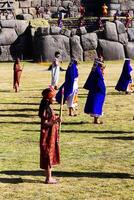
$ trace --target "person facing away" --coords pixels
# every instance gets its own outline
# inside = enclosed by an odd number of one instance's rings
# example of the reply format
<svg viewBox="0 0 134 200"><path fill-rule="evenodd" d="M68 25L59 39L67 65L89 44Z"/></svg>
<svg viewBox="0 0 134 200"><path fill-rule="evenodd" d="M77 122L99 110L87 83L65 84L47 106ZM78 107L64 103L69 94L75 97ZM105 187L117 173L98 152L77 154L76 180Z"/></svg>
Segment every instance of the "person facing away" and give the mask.
<svg viewBox="0 0 134 200"><path fill-rule="evenodd" d="M20 64L20 59L18 58L17 57L14 63L13 70L14 71L13 76L13 88L15 91L16 92L20 91L19 90L20 80L22 72L22 68Z"/></svg>
<svg viewBox="0 0 134 200"><path fill-rule="evenodd" d="M122 71L119 79L115 87L116 90L120 92L121 91L126 92L124 93L128 94L132 92L131 88L132 82L131 71L132 73L132 67L130 63L130 59L128 58L126 59L125 59Z"/></svg>
<svg viewBox="0 0 134 200"><path fill-rule="evenodd" d="M53 88L57 90L58 88L59 75L60 71L60 65L59 67L60 59L59 61L60 56L60 52L56 51L55 53L55 57L52 63L51 74L51 86L55 87Z"/></svg>
<svg viewBox="0 0 134 200"><path fill-rule="evenodd" d="M105 68L104 63L100 62L96 60L97 61L95 61L90 73L86 82L84 85L84 89L90 90L89 91L86 102L85 106L84 111L86 114L90 114L91 117L94 117L94 123L97 124L102 124L102 121L99 120L99 118L102 114L102 110L105 99L106 93L106 87L104 81L104 70Z"/></svg>
<svg viewBox="0 0 134 200"><path fill-rule="evenodd" d="M67 104L69 111L69 116L76 116L77 114L76 115L76 110L78 103L78 66L77 68L78 64L78 63L76 59L72 59L69 65L68 66L65 76L65 81L61 87L60 88L57 94L56 95L56 101L59 103L61 103L62 94L62 90L64 87L64 94L63 103L67 102Z"/></svg>
<svg viewBox="0 0 134 200"><path fill-rule="evenodd" d="M53 178L52 177L52 166L56 165L60 163L59 141L59 134L58 136L60 118L57 116L55 114L53 110L50 106L50 104L53 104L55 100L55 90L52 88L47 88L42 91L42 95L43 97L40 103L39 110L39 116L41 120L41 124L40 143L40 168L43 169L44 169L46 178L45 181L46 184L53 184L58 182Z"/></svg>
<svg viewBox="0 0 134 200"><path fill-rule="evenodd" d="M102 13L103 17L106 17L108 14L108 6L104 3L102 6Z"/></svg>

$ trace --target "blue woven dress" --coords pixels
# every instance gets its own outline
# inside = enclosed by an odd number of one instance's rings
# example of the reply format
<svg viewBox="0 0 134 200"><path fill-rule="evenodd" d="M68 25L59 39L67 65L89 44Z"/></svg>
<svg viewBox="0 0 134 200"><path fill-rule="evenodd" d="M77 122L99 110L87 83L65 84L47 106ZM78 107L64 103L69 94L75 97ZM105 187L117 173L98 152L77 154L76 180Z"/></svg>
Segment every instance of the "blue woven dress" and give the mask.
<svg viewBox="0 0 134 200"><path fill-rule="evenodd" d="M132 70L131 64L130 63L130 59L126 59L124 63L124 65L122 71L122 72L116 86L115 87L116 90L121 91L127 91L127 86L128 88L129 83L132 83L132 79L130 73Z"/></svg>
<svg viewBox="0 0 134 200"><path fill-rule="evenodd" d="M63 103L65 103L65 102L69 96L73 93L74 87L74 83L75 81L78 77L78 71L77 64L75 62L71 62L67 69L65 77L65 81L61 87L59 89L58 93L56 95L56 101L59 103L61 103L62 93L62 88L64 88L64 96ZM76 90L76 92L78 92L78 88L74 90Z"/></svg>
<svg viewBox="0 0 134 200"><path fill-rule="evenodd" d="M85 89L89 90L88 96L86 102L84 110L85 113L89 114L94 117L98 117L102 115L102 110L106 94L106 87L104 81L104 79L102 73L100 69L100 63L96 63L96 64L92 69L84 86Z"/></svg>

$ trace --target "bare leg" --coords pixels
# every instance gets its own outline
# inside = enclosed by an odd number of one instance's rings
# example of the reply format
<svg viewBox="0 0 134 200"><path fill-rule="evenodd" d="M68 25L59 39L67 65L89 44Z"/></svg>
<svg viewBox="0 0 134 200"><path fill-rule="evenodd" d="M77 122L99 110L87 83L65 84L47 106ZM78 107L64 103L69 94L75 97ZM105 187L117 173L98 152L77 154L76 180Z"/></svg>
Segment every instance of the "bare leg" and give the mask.
<svg viewBox="0 0 134 200"><path fill-rule="evenodd" d="M16 83L14 87L16 93L17 91L18 93L19 89L17 84Z"/></svg>
<svg viewBox="0 0 134 200"><path fill-rule="evenodd" d="M102 124L103 122L99 120L99 117L94 117L94 124Z"/></svg>
<svg viewBox="0 0 134 200"><path fill-rule="evenodd" d="M69 116L77 116L76 112L75 114L75 109L71 107L69 107Z"/></svg>
<svg viewBox="0 0 134 200"><path fill-rule="evenodd" d="M45 183L48 184L56 184L58 182L53 178L52 177L52 172L50 167L48 165L48 170L47 168L46 172L45 176L46 174L46 178Z"/></svg>
<svg viewBox="0 0 134 200"><path fill-rule="evenodd" d="M69 107L69 116L72 116L72 109L73 108Z"/></svg>

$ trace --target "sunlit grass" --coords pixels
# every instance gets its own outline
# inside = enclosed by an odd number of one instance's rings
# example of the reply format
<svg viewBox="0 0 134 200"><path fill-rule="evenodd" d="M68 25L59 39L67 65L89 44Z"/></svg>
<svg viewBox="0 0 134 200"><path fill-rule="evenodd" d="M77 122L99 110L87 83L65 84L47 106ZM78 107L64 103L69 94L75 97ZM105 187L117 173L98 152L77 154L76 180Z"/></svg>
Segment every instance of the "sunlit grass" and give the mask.
<svg viewBox="0 0 134 200"><path fill-rule="evenodd" d="M134 200L134 122L133 118L134 114L134 94L130 95L118 94L114 88L122 69L123 61L108 61L106 65L105 81L107 86L107 94L104 108L103 125L95 125L92 123L93 119L89 116L84 114L83 110L87 95L87 91L82 88L91 68L92 62L79 63L79 116L74 118L68 116L68 111L65 104L63 108L63 116L62 131L60 135L61 164L54 168L54 174L59 182L57 185L45 185L43 172L39 168L39 150L40 122L38 115L38 109L41 98L41 91L50 85L51 73L48 71L49 63L40 64L30 63L25 63L21 79L20 89L20 93L14 93L12 87L13 63L1 63L0 66L0 152L0 167L1 171L0 176L0 189L1 193L0 198L2 200L54 200L106 200ZM60 72L60 85L64 80L65 72ZM56 113L59 113L59 105L55 104L53 107ZM68 63L63 63L62 67L66 68Z"/></svg>

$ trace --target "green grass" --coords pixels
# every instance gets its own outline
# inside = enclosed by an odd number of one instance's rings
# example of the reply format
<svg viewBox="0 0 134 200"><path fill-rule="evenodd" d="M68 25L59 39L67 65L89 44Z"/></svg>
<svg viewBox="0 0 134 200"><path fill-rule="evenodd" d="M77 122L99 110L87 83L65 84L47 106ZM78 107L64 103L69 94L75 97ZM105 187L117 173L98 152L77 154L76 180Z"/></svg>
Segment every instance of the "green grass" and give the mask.
<svg viewBox="0 0 134 200"><path fill-rule="evenodd" d="M122 69L123 61L116 61L112 62L108 61L106 65L105 81L107 86L107 94L104 108L103 125L95 125L92 123L93 119L89 116L84 114L83 110L87 95L87 91L82 88L91 68L92 62L79 63L79 113L78 117L69 117L66 105L64 105L63 112L63 116L62 131L60 135L61 163L53 169L53 174L59 182L57 185L45 185L43 172L39 168L39 151L40 123L38 116L38 109L41 98L41 91L50 84L50 72L46 70L50 63L42 65L31 63L25 63L21 79L20 89L20 93L14 93L12 89L12 73L13 63L1 63L0 66L0 152L0 200L90 200L134 200L134 122L133 118L134 114L134 94L130 95L118 94L114 88ZM59 105L55 104L53 107L56 113L59 113ZM63 81L65 72L61 72L60 77L60 85ZM66 67L68 63L64 63L63 66Z"/></svg>

